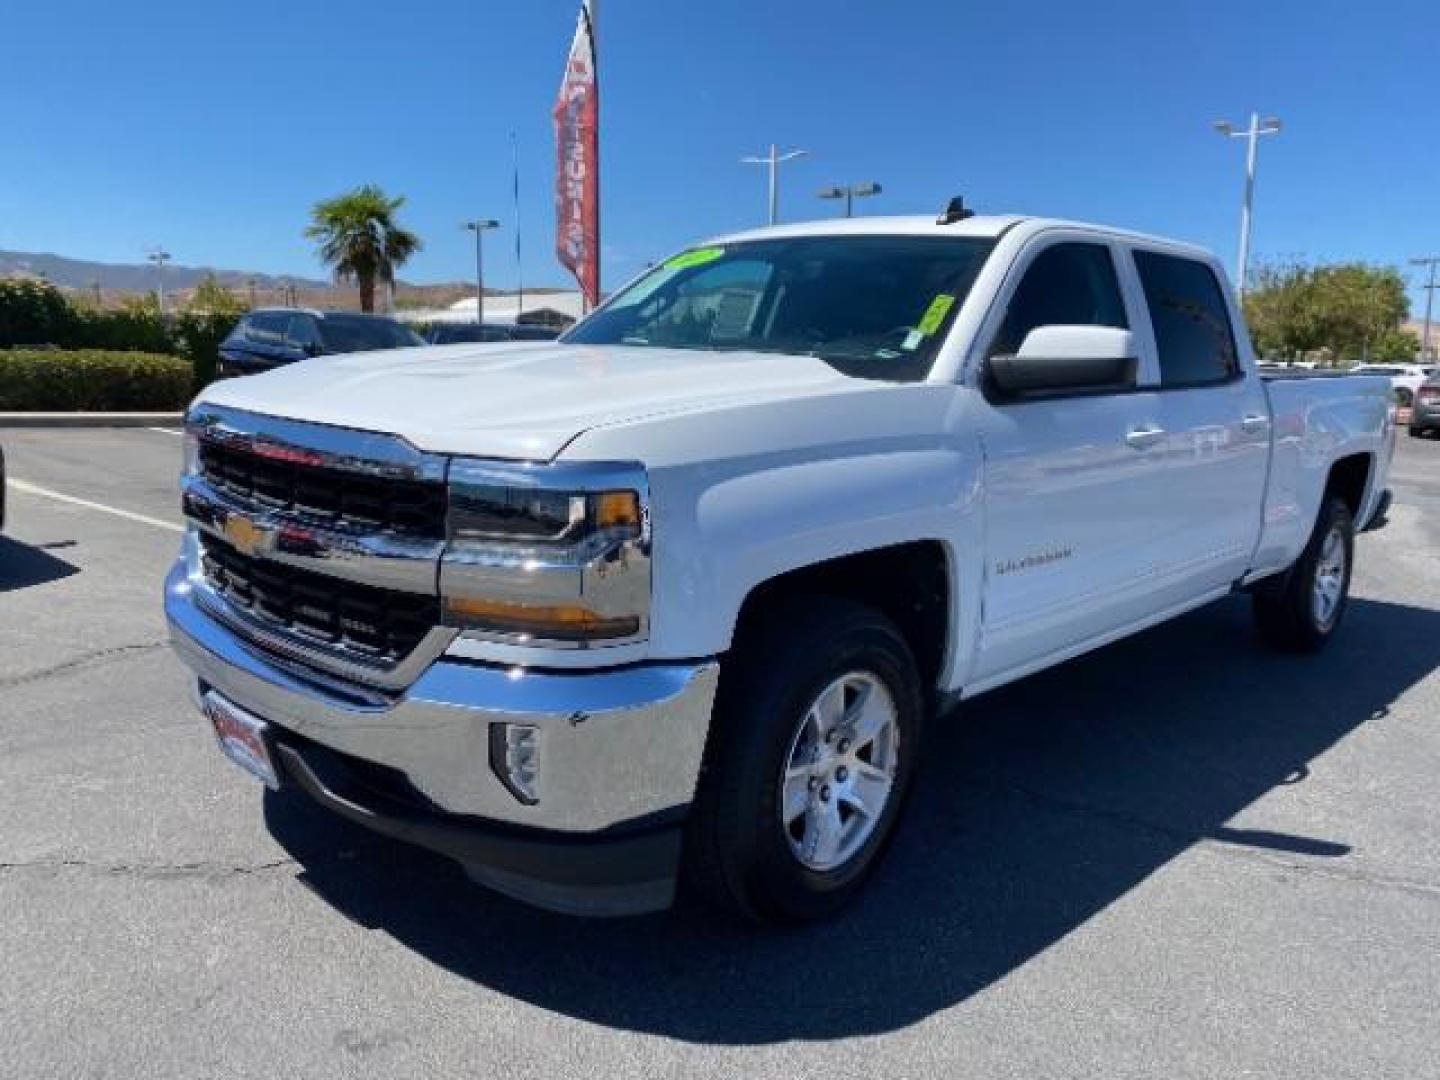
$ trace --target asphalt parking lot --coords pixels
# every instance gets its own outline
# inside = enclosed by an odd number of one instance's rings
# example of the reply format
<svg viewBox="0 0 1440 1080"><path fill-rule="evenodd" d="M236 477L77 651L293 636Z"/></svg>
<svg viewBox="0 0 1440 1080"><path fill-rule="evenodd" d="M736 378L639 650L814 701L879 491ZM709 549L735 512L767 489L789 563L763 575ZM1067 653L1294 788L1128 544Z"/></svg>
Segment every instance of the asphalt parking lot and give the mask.
<svg viewBox="0 0 1440 1080"><path fill-rule="evenodd" d="M290 794L268 794L220 757L166 645L159 586L178 542L176 433L142 430L0 431L12 479L9 525L0 552L0 1077L630 1076L1353 1077L1440 1077L1440 441L1400 437L1390 526L1362 539L1345 634L1322 659L1269 654L1254 643L1244 600L1231 600L978 700L936 735L901 838L862 902L828 925L780 934L719 925L694 910L613 922L577 922L531 910L476 888L443 860L370 836Z"/></svg>

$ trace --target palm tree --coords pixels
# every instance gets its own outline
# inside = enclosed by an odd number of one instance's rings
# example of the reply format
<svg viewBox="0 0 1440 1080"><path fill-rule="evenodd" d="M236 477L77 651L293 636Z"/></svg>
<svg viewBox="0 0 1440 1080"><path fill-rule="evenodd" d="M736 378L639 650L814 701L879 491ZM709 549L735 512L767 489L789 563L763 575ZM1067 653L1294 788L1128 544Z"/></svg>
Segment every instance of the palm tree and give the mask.
<svg viewBox="0 0 1440 1080"><path fill-rule="evenodd" d="M402 197L389 198L377 185L364 185L348 193L317 202L311 211L312 223L306 230L305 236L318 241L320 258L332 268L338 280L358 283L361 307L364 312L373 312L376 281L393 286L397 269L422 247L420 238L396 224L395 215L406 200Z"/></svg>

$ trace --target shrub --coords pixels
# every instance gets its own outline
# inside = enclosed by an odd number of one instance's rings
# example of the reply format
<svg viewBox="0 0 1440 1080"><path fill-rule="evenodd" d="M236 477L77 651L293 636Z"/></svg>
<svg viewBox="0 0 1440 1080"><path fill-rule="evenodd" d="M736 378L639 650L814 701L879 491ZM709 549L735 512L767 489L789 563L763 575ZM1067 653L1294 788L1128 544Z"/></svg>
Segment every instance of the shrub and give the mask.
<svg viewBox="0 0 1440 1080"><path fill-rule="evenodd" d="M0 348L29 345L53 345L66 346L74 344L77 327L76 313L58 288L46 281L26 278L0 279Z"/></svg>
<svg viewBox="0 0 1440 1080"><path fill-rule="evenodd" d="M163 317L155 294L129 298L119 308L105 309L90 305L81 298L69 297L49 282L30 279L0 279L0 350L43 346L69 349L180 355L190 362L193 372L192 388L196 391L215 379L219 346L247 309L247 305L210 275L201 283L179 311Z"/></svg>
<svg viewBox="0 0 1440 1080"><path fill-rule="evenodd" d="M0 411L61 411L182 410L192 396L192 364L180 357L133 352L33 350L0 351Z"/></svg>
<svg viewBox="0 0 1440 1080"><path fill-rule="evenodd" d="M219 346L249 307L210 275L202 281L175 319L174 326L176 342L181 352L192 364L196 392L214 380L218 363Z"/></svg>
<svg viewBox="0 0 1440 1080"><path fill-rule="evenodd" d="M153 293L140 297L127 298L119 308L105 309L78 306L74 308L77 330L71 339L60 343L70 348L115 351L135 351L151 353L172 353L177 351L176 342L159 309L158 297Z"/></svg>

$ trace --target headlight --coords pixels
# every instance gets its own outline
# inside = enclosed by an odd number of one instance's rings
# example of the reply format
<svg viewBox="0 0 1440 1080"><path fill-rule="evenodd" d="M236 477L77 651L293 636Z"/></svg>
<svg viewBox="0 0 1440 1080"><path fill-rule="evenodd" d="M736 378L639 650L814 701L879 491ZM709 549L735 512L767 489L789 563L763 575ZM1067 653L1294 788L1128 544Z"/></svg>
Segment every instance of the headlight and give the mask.
<svg viewBox="0 0 1440 1080"><path fill-rule="evenodd" d="M463 480L451 484L449 540L456 548L481 548L500 546L554 553L570 551L577 555L613 542L639 538L643 524L639 493L633 490L594 492L557 491L499 486L490 482L469 483Z"/></svg>
<svg viewBox="0 0 1440 1080"><path fill-rule="evenodd" d="M509 466L486 462L456 460L450 470L448 543L440 575L445 620L470 636L513 643L580 648L642 640L646 632L650 597L648 495L645 473L638 466L596 465Z"/></svg>

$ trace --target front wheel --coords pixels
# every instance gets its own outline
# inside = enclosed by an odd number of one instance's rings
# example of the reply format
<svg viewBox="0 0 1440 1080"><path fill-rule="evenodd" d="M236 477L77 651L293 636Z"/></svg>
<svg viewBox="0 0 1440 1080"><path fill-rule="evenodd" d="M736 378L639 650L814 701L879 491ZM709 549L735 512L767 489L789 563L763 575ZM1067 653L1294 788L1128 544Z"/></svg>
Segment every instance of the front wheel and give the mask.
<svg viewBox="0 0 1440 1080"><path fill-rule="evenodd" d="M1326 499L1307 547L1288 572L1260 584L1254 594L1254 610L1258 628L1265 639L1280 648L1307 652L1319 651L1334 636L1347 607L1354 548L1354 524L1346 502L1331 495Z"/></svg>
<svg viewBox="0 0 1440 1080"><path fill-rule="evenodd" d="M814 595L772 608L745 633L726 662L705 767L688 827L686 865L688 881L702 899L758 921L795 922L822 918L834 912L859 890L893 833L914 772L924 708L919 676L912 653L895 625L881 614L846 600Z"/></svg>

